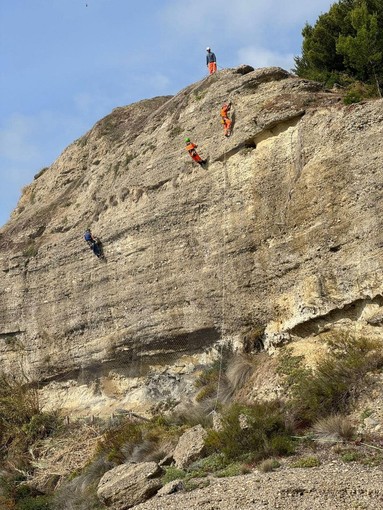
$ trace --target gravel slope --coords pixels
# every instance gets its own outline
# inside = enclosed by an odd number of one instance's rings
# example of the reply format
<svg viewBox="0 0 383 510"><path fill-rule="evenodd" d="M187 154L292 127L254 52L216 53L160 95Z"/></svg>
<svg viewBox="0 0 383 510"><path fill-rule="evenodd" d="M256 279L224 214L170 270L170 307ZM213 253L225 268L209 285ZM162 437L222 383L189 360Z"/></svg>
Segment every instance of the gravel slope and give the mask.
<svg viewBox="0 0 383 510"><path fill-rule="evenodd" d="M161 497L156 496L150 500L135 507L135 510L260 510L268 509L311 510L350 510L354 509L373 510L383 509L383 472L382 467L368 467L357 464L330 463L319 467L307 469L293 468L283 469L273 472L264 474L257 472L246 475L228 478L211 478L209 486L189 492L182 492Z"/></svg>

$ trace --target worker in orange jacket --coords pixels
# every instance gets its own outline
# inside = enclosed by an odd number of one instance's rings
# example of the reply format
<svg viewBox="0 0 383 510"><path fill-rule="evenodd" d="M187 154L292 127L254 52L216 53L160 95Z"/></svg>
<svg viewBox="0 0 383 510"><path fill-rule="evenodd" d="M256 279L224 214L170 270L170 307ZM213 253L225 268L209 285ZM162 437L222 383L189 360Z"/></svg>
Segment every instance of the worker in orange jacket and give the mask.
<svg viewBox="0 0 383 510"><path fill-rule="evenodd" d="M228 112L229 112L231 108L231 104L230 102L222 105L220 112L221 120L224 130L224 134L226 137L230 136L231 132L231 126L232 122L230 118L228 116Z"/></svg>
<svg viewBox="0 0 383 510"><path fill-rule="evenodd" d="M206 163L206 160L203 160L196 151L197 145L191 142L189 137L185 139L186 145L186 149L189 153L193 160L202 166Z"/></svg>

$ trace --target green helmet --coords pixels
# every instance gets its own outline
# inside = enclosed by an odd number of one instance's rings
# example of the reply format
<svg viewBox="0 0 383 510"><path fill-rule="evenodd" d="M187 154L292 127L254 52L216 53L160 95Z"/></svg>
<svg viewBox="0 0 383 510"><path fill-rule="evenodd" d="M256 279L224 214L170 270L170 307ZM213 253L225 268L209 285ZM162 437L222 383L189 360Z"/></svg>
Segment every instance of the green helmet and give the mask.
<svg viewBox="0 0 383 510"><path fill-rule="evenodd" d="M186 137L188 138L185 138L185 142L190 142L190 138Z"/></svg>

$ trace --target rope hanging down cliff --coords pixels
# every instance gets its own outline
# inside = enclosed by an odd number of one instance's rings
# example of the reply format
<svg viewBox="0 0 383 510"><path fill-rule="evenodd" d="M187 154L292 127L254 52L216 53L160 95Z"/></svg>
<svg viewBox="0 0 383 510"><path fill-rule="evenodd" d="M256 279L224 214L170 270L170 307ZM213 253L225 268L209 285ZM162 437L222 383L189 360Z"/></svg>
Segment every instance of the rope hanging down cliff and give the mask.
<svg viewBox="0 0 383 510"><path fill-rule="evenodd" d="M227 178L226 167L226 151L224 152L223 167L223 197L222 201L223 207L223 212L222 216L223 220L223 245L221 257L221 289L222 294L221 307L221 338L219 352L219 370L217 384L216 398L214 408L215 411L218 405L223 367L223 357L224 339L226 324L225 325L226 305L226 293L225 272L226 250L226 224L227 220L226 207Z"/></svg>

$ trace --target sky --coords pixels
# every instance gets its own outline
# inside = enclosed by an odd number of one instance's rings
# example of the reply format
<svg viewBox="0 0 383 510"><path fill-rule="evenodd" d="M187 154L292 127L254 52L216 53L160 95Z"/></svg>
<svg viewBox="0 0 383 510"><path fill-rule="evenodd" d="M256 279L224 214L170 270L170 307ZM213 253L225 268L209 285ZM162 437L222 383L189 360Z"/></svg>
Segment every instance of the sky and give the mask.
<svg viewBox="0 0 383 510"><path fill-rule="evenodd" d="M43 168L52 164L69 144L87 132L95 123L114 109L143 99L176 93L207 75L205 60L206 47L210 46L216 55L219 69L249 64L254 67L279 66L290 71L294 65L293 57L301 54L302 30L306 22L314 24L320 14L328 11L334 0L210 0L138 0L0 0L0 227L7 221L21 194L21 190Z"/></svg>

